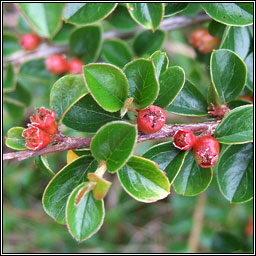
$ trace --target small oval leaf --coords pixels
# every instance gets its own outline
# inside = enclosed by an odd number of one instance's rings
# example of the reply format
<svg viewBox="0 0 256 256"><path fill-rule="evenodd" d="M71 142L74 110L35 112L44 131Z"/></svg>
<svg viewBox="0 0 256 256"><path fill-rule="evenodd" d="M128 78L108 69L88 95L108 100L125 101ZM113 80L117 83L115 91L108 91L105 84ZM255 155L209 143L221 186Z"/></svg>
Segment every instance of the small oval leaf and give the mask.
<svg viewBox="0 0 256 256"><path fill-rule="evenodd" d="M149 58L151 61L152 59L155 67L157 78L159 79L160 74L164 72L168 67L169 64L169 60L167 54L165 52L157 51L156 50Z"/></svg>
<svg viewBox="0 0 256 256"><path fill-rule="evenodd" d="M47 175L52 178L53 176L54 178L55 174L51 168L50 167L48 162L47 157L46 155L42 155L40 156L36 156L35 159L35 163L37 167L41 170Z"/></svg>
<svg viewBox="0 0 256 256"><path fill-rule="evenodd" d="M3 36L3 56L4 58L7 57L12 54L20 50L21 49L20 46L18 39L16 36L10 33L4 33Z"/></svg>
<svg viewBox="0 0 256 256"><path fill-rule="evenodd" d="M26 143L24 137L22 137L22 133L25 128L21 127L13 127L8 131L6 140L5 142L6 146L15 150L26 150L26 146L25 145Z"/></svg>
<svg viewBox="0 0 256 256"><path fill-rule="evenodd" d="M170 17L184 10L188 5L188 3L169 3L165 4L165 12L164 17Z"/></svg>

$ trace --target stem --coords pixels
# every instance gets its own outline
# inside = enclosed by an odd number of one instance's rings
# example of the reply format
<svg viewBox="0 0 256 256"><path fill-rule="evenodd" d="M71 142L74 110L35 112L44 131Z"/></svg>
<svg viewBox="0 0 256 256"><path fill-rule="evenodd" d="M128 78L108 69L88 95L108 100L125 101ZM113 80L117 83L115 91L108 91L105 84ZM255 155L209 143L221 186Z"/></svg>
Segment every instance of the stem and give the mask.
<svg viewBox="0 0 256 256"><path fill-rule="evenodd" d="M96 175L102 178L107 169L106 162L107 161L102 161L104 162L101 162L99 166L95 172Z"/></svg>
<svg viewBox="0 0 256 256"><path fill-rule="evenodd" d="M16 159L20 161L32 157L52 153L70 150L75 149L85 148L89 148L91 142L91 138L78 138L61 135L59 135L59 144L49 146L40 150L36 151L23 151L3 154L3 160ZM154 140L168 137L173 136L176 131L182 128L186 128L190 130L195 133L201 133L210 130L213 134L218 124L220 124L221 120L216 121L208 122L194 124L190 124L166 125L158 132L151 134L139 134L137 138L137 143L143 142L149 140Z"/></svg>

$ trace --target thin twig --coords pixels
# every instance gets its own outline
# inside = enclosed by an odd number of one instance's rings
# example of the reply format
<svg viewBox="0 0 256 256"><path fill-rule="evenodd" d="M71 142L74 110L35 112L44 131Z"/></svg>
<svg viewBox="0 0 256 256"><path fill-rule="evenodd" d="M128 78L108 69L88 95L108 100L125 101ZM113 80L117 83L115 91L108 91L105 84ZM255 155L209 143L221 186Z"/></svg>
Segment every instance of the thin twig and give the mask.
<svg viewBox="0 0 256 256"><path fill-rule="evenodd" d="M61 136L61 142L58 144L44 148L38 151L23 151L11 153L7 153L3 155L3 160L16 159L20 161L32 157L52 153L70 150L73 149L85 148L89 148L91 140L91 138L78 138L66 136ZM195 124L189 124L169 125L165 125L159 132L152 134L142 134L138 135L137 139L137 143L149 140L154 140L168 137L173 136L176 131L182 128L186 128L196 133L200 133L209 130L213 133L217 126L221 121L219 120L217 121L207 122Z"/></svg>

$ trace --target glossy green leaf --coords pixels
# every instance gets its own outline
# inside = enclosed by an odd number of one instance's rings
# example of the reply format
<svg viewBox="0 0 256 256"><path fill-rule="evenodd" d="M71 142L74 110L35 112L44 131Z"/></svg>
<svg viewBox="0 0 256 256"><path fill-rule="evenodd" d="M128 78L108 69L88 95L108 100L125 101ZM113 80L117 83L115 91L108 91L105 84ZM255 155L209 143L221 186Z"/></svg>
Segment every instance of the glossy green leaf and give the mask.
<svg viewBox="0 0 256 256"><path fill-rule="evenodd" d="M243 106L236 108L227 114L223 120L220 125L218 125L215 131L215 136L217 140L221 143L228 144L239 144L251 142L253 139L253 106L251 105L245 105L247 106Z"/></svg>
<svg viewBox="0 0 256 256"><path fill-rule="evenodd" d="M105 40L103 44L103 56L108 62L117 66L121 68L125 65L132 60L132 53L129 47L124 41L116 39L107 39L109 40Z"/></svg>
<svg viewBox="0 0 256 256"><path fill-rule="evenodd" d="M88 94L71 107L71 108L66 114L63 120L64 124L69 127L76 130L85 132L94 133L103 125L109 122L114 121L120 120L120 115L118 112L114 113L111 113L104 110L94 101L90 94Z"/></svg>
<svg viewBox="0 0 256 256"><path fill-rule="evenodd" d="M126 77L122 70L113 65L109 64L99 63L94 64L90 64L83 67L86 86L93 97L98 104L105 110L111 112L115 112L121 109L128 95L128 82Z"/></svg>
<svg viewBox="0 0 256 256"><path fill-rule="evenodd" d="M52 178L53 176L54 178L55 174L51 168L50 167L48 162L47 157L46 155L42 155L40 156L36 156L35 159L35 163L37 167L41 170L47 175Z"/></svg>
<svg viewBox="0 0 256 256"><path fill-rule="evenodd" d="M31 25L36 32L38 34L43 37L51 38L52 37L57 33L60 28L63 9L64 7L64 3L18 3L17 5L25 17Z"/></svg>
<svg viewBox="0 0 256 256"><path fill-rule="evenodd" d="M107 124L99 129L99 130L93 138L90 146L92 154L97 160L102 161L107 161L107 168L109 172L113 173L120 169L129 159L134 149L136 143L137 131L136 126L126 122L121 122L115 121L117 122L112 122Z"/></svg>
<svg viewBox="0 0 256 256"><path fill-rule="evenodd" d="M157 29L161 22L163 18L164 12L164 4L160 3L128 3L127 6L129 12L131 16L137 23L146 28L152 29L153 30Z"/></svg>
<svg viewBox="0 0 256 256"><path fill-rule="evenodd" d="M17 29L22 33L24 34L32 32L31 31L31 30L30 26L22 14L21 16L20 14L17 25Z"/></svg>
<svg viewBox="0 0 256 256"><path fill-rule="evenodd" d="M64 17L65 19L68 23L79 24L88 24L96 22L101 20L105 18L114 10L117 5L117 3L68 3L65 9Z"/></svg>
<svg viewBox="0 0 256 256"><path fill-rule="evenodd" d="M58 80L56 82L53 86L51 90L50 99L50 107L55 111L56 117L57 120L61 121L72 106L88 93L83 78L84 77L80 74L69 74L71 75L66 75L62 77Z"/></svg>
<svg viewBox="0 0 256 256"><path fill-rule="evenodd" d="M221 46L222 49L228 49L233 51L237 54L244 60L246 57L248 53L250 46L250 42L251 40L249 32L247 28L248 27L230 27L228 32Z"/></svg>
<svg viewBox="0 0 256 256"><path fill-rule="evenodd" d="M144 30L138 34L135 38L133 44L133 48L135 52L138 56L149 55L153 54L153 53L161 48L163 44L165 37L165 32L161 30L156 30L154 33L150 30Z"/></svg>
<svg viewBox="0 0 256 256"><path fill-rule="evenodd" d="M220 99L219 98L215 90L213 85L211 84L210 84L207 91L207 101L210 106L210 103L217 105L221 105Z"/></svg>
<svg viewBox="0 0 256 256"><path fill-rule="evenodd" d="M96 61L99 55L101 47L102 41L102 30L100 26L96 25L88 25L90 26L86 26L80 27L78 28L73 31L72 32L69 39L69 48L71 53L76 56L82 59L85 64Z"/></svg>
<svg viewBox="0 0 256 256"><path fill-rule="evenodd" d="M87 174L96 170L98 165L96 160L89 156L81 156L73 161L68 165L67 165L56 174L51 180L45 189L42 201L44 209L48 215L52 217L55 221L61 224L65 224L65 207L69 196L75 187L84 181L88 181Z"/></svg>
<svg viewBox="0 0 256 256"><path fill-rule="evenodd" d="M14 71L14 69L11 63L9 62L7 65L6 70L4 70L3 83L3 91L4 93L9 92L15 90L16 82Z"/></svg>
<svg viewBox="0 0 256 256"><path fill-rule="evenodd" d="M253 22L253 3L202 3L201 5L205 11L210 17L219 22L227 25L236 26L244 26L251 25Z"/></svg>
<svg viewBox="0 0 256 256"><path fill-rule="evenodd" d="M79 156L91 156L92 155L90 150L87 148L83 149L79 149L73 150L74 153Z"/></svg>
<svg viewBox="0 0 256 256"><path fill-rule="evenodd" d="M251 102L246 100L237 99L235 100L230 101L228 105L230 109L234 109L238 107L246 105L251 104Z"/></svg>
<svg viewBox="0 0 256 256"><path fill-rule="evenodd" d="M62 26L62 27L59 31L53 38L51 41L53 43L59 45L64 45L68 44L69 38L71 33L75 28L75 26L71 24L65 23Z"/></svg>
<svg viewBox="0 0 256 256"><path fill-rule="evenodd" d="M159 168L165 172L170 182L170 184L172 184L179 172L183 164L187 151L182 151L173 146L173 142L165 142L163 143L162 143L152 147L147 151L143 154L143 157L147 158L157 163Z"/></svg>
<svg viewBox="0 0 256 256"><path fill-rule="evenodd" d="M194 158L193 151L194 150L190 150L187 154L183 164L180 171L173 184L176 193L181 194L185 196L194 196L199 194L206 190L210 183L212 179L212 172L211 168L201 168L196 162Z"/></svg>
<svg viewBox="0 0 256 256"><path fill-rule="evenodd" d="M68 229L70 233L76 240L80 242L85 240L89 238L99 230L103 223L104 217L105 215L104 204L103 200L96 200L93 195L92 191L87 191L85 195L77 206L75 206L75 202L76 198L80 191L87 184L80 184L73 190L68 199L66 210L66 221Z"/></svg>
<svg viewBox="0 0 256 256"><path fill-rule="evenodd" d="M181 91L184 85L185 81L185 73L183 69L181 67L177 66L173 66L168 68L165 72L160 75L159 81L160 85L160 89L158 97L154 103L154 105L160 106L161 108L165 108L170 105Z"/></svg>
<svg viewBox="0 0 256 256"><path fill-rule="evenodd" d="M164 72L168 68L169 62L169 60L167 54L165 52L157 51L156 51L148 58L152 60L153 60L154 65L155 67L157 78L159 78L160 74Z"/></svg>
<svg viewBox="0 0 256 256"><path fill-rule="evenodd" d="M254 90L254 86L253 71L253 52L252 52L246 57L245 62L245 63L247 67L247 79L246 86L252 91Z"/></svg>
<svg viewBox="0 0 256 256"><path fill-rule="evenodd" d="M160 200L166 197L170 194L170 184L167 177L165 175L162 170L158 168L154 162L142 157L133 156L122 169L118 171L118 177L121 184L124 189L130 196L139 201L147 203L152 203L156 201Z"/></svg>
<svg viewBox="0 0 256 256"><path fill-rule="evenodd" d="M227 199L232 203L241 203L249 201L253 198L253 144L251 143L240 145L230 145L224 152L220 157L218 164L217 178L220 190L226 199Z"/></svg>
<svg viewBox="0 0 256 256"><path fill-rule="evenodd" d="M225 25L214 20L213 20L209 23L208 30L208 31L212 36L221 38L222 37L224 32L226 28L226 26Z"/></svg>
<svg viewBox="0 0 256 256"><path fill-rule="evenodd" d="M170 17L184 10L188 5L188 3L169 3L165 4L165 12L164 17Z"/></svg>
<svg viewBox="0 0 256 256"><path fill-rule="evenodd" d="M131 31L137 28L138 24L132 19L126 7L119 4L115 10L111 15L106 21L112 26L116 29L122 31L127 31L125 32Z"/></svg>
<svg viewBox="0 0 256 256"><path fill-rule="evenodd" d="M6 140L5 142L6 146L15 150L26 150L25 141L24 137L22 137L22 133L25 128L21 127L13 127L8 131Z"/></svg>
<svg viewBox="0 0 256 256"><path fill-rule="evenodd" d="M159 89L159 84L157 79L154 65L152 61L144 59L137 59L127 64L124 68L124 72L128 78L129 84L129 91L128 96L134 98L133 103L139 107L137 108L144 109L150 105L154 102L158 95Z"/></svg>
<svg viewBox="0 0 256 256"><path fill-rule="evenodd" d="M186 80L184 87L172 103L168 106L166 110L176 114L191 116L204 116L208 115L207 108L207 103L205 98L197 88L190 81Z"/></svg>
<svg viewBox="0 0 256 256"><path fill-rule="evenodd" d="M229 50L223 49L219 50L214 50L211 56L210 65L211 79L216 92L222 104L230 101L236 98L240 94L243 89L245 85L247 73L246 66L242 59L235 53Z"/></svg>
<svg viewBox="0 0 256 256"><path fill-rule="evenodd" d="M20 50L20 44L18 38L14 35L10 33L4 33L3 36L2 41L3 39L3 56L4 58L7 57L12 54Z"/></svg>
<svg viewBox="0 0 256 256"><path fill-rule="evenodd" d="M187 17L191 18L195 17L198 13L202 11L202 8L200 3L198 3L192 2L194 3L189 3L187 7L182 11L182 15Z"/></svg>

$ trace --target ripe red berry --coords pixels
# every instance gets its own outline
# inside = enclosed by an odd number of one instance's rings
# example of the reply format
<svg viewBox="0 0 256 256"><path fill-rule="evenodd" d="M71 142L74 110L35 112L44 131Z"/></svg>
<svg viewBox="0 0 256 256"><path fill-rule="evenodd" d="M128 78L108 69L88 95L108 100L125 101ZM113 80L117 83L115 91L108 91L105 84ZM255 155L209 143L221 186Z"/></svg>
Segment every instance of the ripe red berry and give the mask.
<svg viewBox="0 0 256 256"><path fill-rule="evenodd" d="M208 34L208 30L207 29L199 28L201 29L197 29L193 30L190 36L189 42L192 46L197 47L199 43L203 36Z"/></svg>
<svg viewBox="0 0 256 256"><path fill-rule="evenodd" d="M137 120L138 126L140 130L146 133L154 133L160 130L164 125L166 120L166 116L164 110L158 106L150 105L150 106L143 110L140 110L138 114Z"/></svg>
<svg viewBox="0 0 256 256"><path fill-rule="evenodd" d="M184 128L181 129L177 131L176 132L173 137L174 143L173 141L174 146L182 150L187 150L193 147L196 141L196 137L193 132L188 129Z"/></svg>
<svg viewBox="0 0 256 256"><path fill-rule="evenodd" d="M39 150L45 147L49 144L51 140L49 135L44 131L33 125L29 124L29 128L25 129L22 134L23 137L25 138L26 142L25 146L29 149L32 150Z"/></svg>
<svg viewBox="0 0 256 256"><path fill-rule="evenodd" d="M52 55L46 59L45 64L48 71L54 74L58 75L62 74L66 72L68 68L68 63L66 59L62 56L57 54L53 54L55 55Z"/></svg>
<svg viewBox="0 0 256 256"><path fill-rule="evenodd" d="M68 64L68 73L73 74L78 74L82 73L82 65L84 65L83 61L77 58L75 58L71 60Z"/></svg>
<svg viewBox="0 0 256 256"><path fill-rule="evenodd" d="M36 115L34 115L30 116L30 120L33 126L35 126L43 130L47 133L51 135L55 135L57 131L56 118L55 112L53 110L51 111L48 110L43 107L39 108L41 109L37 109L37 111Z"/></svg>
<svg viewBox="0 0 256 256"><path fill-rule="evenodd" d="M196 161L199 165L200 166L204 168L209 168L215 165L218 159L219 151L219 144L217 140L214 137L210 136L205 136L197 138L196 143L195 143L193 148L194 156Z"/></svg>
<svg viewBox="0 0 256 256"><path fill-rule="evenodd" d="M20 41L21 47L25 50L33 50L37 48L40 43L40 39L36 34L30 33L28 34L27 34L21 37Z"/></svg>

